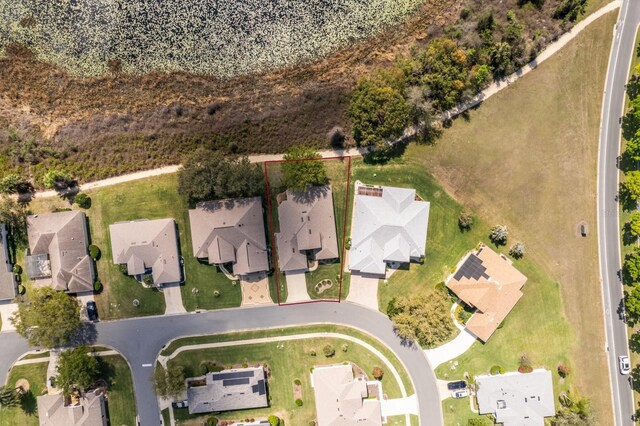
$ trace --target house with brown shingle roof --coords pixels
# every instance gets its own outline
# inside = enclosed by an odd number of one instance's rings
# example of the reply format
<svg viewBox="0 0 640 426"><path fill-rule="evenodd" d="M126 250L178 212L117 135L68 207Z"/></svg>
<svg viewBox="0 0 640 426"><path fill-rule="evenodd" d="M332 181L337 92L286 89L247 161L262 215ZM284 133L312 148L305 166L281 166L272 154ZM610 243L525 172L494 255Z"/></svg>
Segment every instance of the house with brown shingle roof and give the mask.
<svg viewBox="0 0 640 426"><path fill-rule="evenodd" d="M167 284L178 283L182 281L182 273L178 250L178 243L175 219L159 219L157 220L140 220L116 223L109 226L113 259L114 264L127 264L127 274L137 277L140 281L144 275L151 276L154 286L161 286Z"/></svg>
<svg viewBox="0 0 640 426"><path fill-rule="evenodd" d="M88 392L72 402L61 394L45 395L37 397L38 418L40 426L107 426L107 414L105 403L104 395L98 391Z"/></svg>
<svg viewBox="0 0 640 426"><path fill-rule="evenodd" d="M517 270L506 256L499 254L482 244L478 249L467 254L458 265L455 273L448 277L445 285L453 292L466 304L477 309L467 323L466 328L481 340L486 342L524 294L520 290L527 281L527 277Z"/></svg>
<svg viewBox="0 0 640 426"><path fill-rule="evenodd" d="M195 209L189 210L189 215L194 256L199 259L206 259L209 264L220 264L232 263L234 275L245 275L256 272L268 271L269 268L261 197L229 199L198 203Z"/></svg>
<svg viewBox="0 0 640 426"><path fill-rule="evenodd" d="M382 426L381 404L379 399L370 397L368 389L368 382L360 378L356 379L351 365L342 365L315 366L312 373L312 384L314 391L316 407L317 426ZM379 389L379 395L383 394Z"/></svg>
<svg viewBox="0 0 640 426"><path fill-rule="evenodd" d="M25 260L25 270L29 278L36 281L37 285L47 285L56 290L72 293L92 291L95 278L94 263L88 252L88 233L85 213L78 211L66 211L53 213L27 216L27 225L29 245L29 254Z"/></svg>
<svg viewBox="0 0 640 426"><path fill-rule="evenodd" d="M278 206L278 216L280 232L275 234L277 246L278 264L279 269L284 272L304 270L308 270L308 260L329 260L339 258L336 230L334 208L331 185L325 186L315 186L305 192L295 192L288 190Z"/></svg>

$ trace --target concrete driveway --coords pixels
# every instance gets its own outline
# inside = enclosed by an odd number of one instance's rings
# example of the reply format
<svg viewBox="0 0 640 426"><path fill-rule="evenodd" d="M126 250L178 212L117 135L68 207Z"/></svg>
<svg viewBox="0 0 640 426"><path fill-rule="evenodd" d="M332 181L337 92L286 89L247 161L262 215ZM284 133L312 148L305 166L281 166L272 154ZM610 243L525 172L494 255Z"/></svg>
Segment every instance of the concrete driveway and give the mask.
<svg viewBox="0 0 640 426"><path fill-rule="evenodd" d="M353 303L359 304L374 310L378 312L378 288L379 280L376 276L352 274L351 277L349 293L346 300Z"/></svg>
<svg viewBox="0 0 640 426"><path fill-rule="evenodd" d="M262 304L269 304L273 303L270 296L269 289L269 284L267 274L263 272L259 272L240 277L240 283L242 295L242 306L248 306Z"/></svg>
<svg viewBox="0 0 640 426"><path fill-rule="evenodd" d="M166 307L165 311L165 315L172 314L187 313L182 303L181 288L180 284L170 284L162 287L162 291L165 299Z"/></svg>
<svg viewBox="0 0 640 426"><path fill-rule="evenodd" d="M294 303L299 302L310 301L311 299L307 291L305 273L301 271L297 272L285 273L286 283L287 283L288 295L286 303Z"/></svg>
<svg viewBox="0 0 640 426"><path fill-rule="evenodd" d="M466 329L462 329L457 337L451 341L442 345L435 349L425 350L426 355L432 368L434 369L441 364L458 357L467 351L478 338Z"/></svg>
<svg viewBox="0 0 640 426"><path fill-rule="evenodd" d="M0 317L2 321L2 326L0 331L4 332L9 331L15 331L15 327L10 323L9 319L18 309L18 305L15 303L10 303L4 302L6 303L0 303Z"/></svg>
<svg viewBox="0 0 640 426"><path fill-rule="evenodd" d="M399 415L410 414L419 414L417 399L415 394L402 398L391 399L387 400L381 400L381 410L384 417Z"/></svg>

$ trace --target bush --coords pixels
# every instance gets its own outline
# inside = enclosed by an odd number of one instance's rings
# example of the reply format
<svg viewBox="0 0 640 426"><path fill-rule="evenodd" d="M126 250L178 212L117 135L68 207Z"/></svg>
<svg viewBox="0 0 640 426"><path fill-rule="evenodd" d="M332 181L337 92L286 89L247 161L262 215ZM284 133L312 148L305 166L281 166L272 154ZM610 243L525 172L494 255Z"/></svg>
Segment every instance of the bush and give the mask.
<svg viewBox="0 0 640 426"><path fill-rule="evenodd" d="M90 257L95 261L99 260L101 256L101 251L99 247L95 245L89 245L88 249L89 251Z"/></svg>
<svg viewBox="0 0 640 426"><path fill-rule="evenodd" d="M510 249L509 254L516 259L519 259L523 257L526 251L524 243L519 241L512 245Z"/></svg>
<svg viewBox="0 0 640 426"><path fill-rule="evenodd" d="M22 285L18 285L17 290L19 295L24 295L26 290L24 286Z"/></svg>
<svg viewBox="0 0 640 426"><path fill-rule="evenodd" d="M504 225L495 225L491 230L489 237L492 242L497 245L505 245L507 241L508 235L508 228Z"/></svg>
<svg viewBox="0 0 640 426"><path fill-rule="evenodd" d="M17 264L13 266L13 272L18 275L20 275L21 274L23 270L21 266Z"/></svg>
<svg viewBox="0 0 640 426"><path fill-rule="evenodd" d="M299 385L297 386L301 385L301 383L300 379L295 379L294 382L294 384Z"/></svg>
<svg viewBox="0 0 640 426"><path fill-rule="evenodd" d="M127 264L120 264L119 263L118 268L122 274L123 273L124 275L128 275L128 269Z"/></svg>
<svg viewBox="0 0 640 426"><path fill-rule="evenodd" d="M76 194L73 200L75 204L82 208L87 209L91 207L91 198L85 193L81 192L77 194Z"/></svg>
<svg viewBox="0 0 640 426"><path fill-rule="evenodd" d="M349 347L348 344L344 343L346 344L344 344L341 346L341 350L344 352L347 352Z"/></svg>
<svg viewBox="0 0 640 426"><path fill-rule="evenodd" d="M505 372L503 367L498 365L494 365L490 370L490 374L493 375L504 374L504 372Z"/></svg>
<svg viewBox="0 0 640 426"><path fill-rule="evenodd" d="M268 419L270 426L279 426L280 424L280 418L274 415L269 415Z"/></svg>
<svg viewBox="0 0 640 426"><path fill-rule="evenodd" d="M323 351L324 354L326 358L333 357L335 354L335 348L330 344L326 344L328 345L324 346Z"/></svg>
<svg viewBox="0 0 640 426"><path fill-rule="evenodd" d="M383 376L384 376L384 372L382 368L378 366L376 366L373 368L372 375L376 380L382 380Z"/></svg>
<svg viewBox="0 0 640 426"><path fill-rule="evenodd" d="M248 363L244 362L243 364L242 362L242 368L248 368Z"/></svg>
<svg viewBox="0 0 640 426"><path fill-rule="evenodd" d="M30 192L32 188L31 184L20 176L15 174L9 174L0 180L0 193L5 194L25 193Z"/></svg>
<svg viewBox="0 0 640 426"><path fill-rule="evenodd" d="M206 375L209 371L208 363L206 362L201 362L200 365L201 374L204 375Z"/></svg>
<svg viewBox="0 0 640 426"><path fill-rule="evenodd" d="M100 292L103 288L103 286L99 278L97 278L94 283L93 286L95 292Z"/></svg>
<svg viewBox="0 0 640 426"><path fill-rule="evenodd" d="M207 417L206 425L209 426L217 426L218 424L218 419L215 417L209 417L208 419Z"/></svg>
<svg viewBox="0 0 640 426"><path fill-rule="evenodd" d="M64 171L55 169L53 169L46 172L43 177L43 183L46 188L59 190L68 188L70 186L69 183L70 178Z"/></svg>
<svg viewBox="0 0 640 426"><path fill-rule="evenodd" d="M492 426L494 423L489 418L485 417L482 417L478 418L468 419L467 426Z"/></svg>
<svg viewBox="0 0 640 426"><path fill-rule="evenodd" d="M570 367L567 365L562 363L558 365L557 370L560 377L565 378L570 374Z"/></svg>
<svg viewBox="0 0 640 426"><path fill-rule="evenodd" d="M470 213L464 210L463 210L459 213L458 220L458 224L459 228L463 231L470 230L472 225L473 225L473 218Z"/></svg>
<svg viewBox="0 0 640 426"><path fill-rule="evenodd" d="M298 407L301 407L303 405L303 401L301 399L297 399L296 398L295 403Z"/></svg>
<svg viewBox="0 0 640 426"><path fill-rule="evenodd" d="M213 294L215 295L213 296L217 298L220 297L221 295L220 291L216 290L214 290Z"/></svg>
<svg viewBox="0 0 640 426"><path fill-rule="evenodd" d="M143 283L148 286L152 286L154 282L153 283L153 279L152 275L148 274L144 274L142 278Z"/></svg>
<svg viewBox="0 0 640 426"><path fill-rule="evenodd" d="M327 136L329 144L334 148L344 148L345 136L344 130L341 127L337 126L331 129L328 133Z"/></svg>
<svg viewBox="0 0 640 426"><path fill-rule="evenodd" d="M317 350L313 349L310 351L310 355L314 357L317 355L316 351Z"/></svg>

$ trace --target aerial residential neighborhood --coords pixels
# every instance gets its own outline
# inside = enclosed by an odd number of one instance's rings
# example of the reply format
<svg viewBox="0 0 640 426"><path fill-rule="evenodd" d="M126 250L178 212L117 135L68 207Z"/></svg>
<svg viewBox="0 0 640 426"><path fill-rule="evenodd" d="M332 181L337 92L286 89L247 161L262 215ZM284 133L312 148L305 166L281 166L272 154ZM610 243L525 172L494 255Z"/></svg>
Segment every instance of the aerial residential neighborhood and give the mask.
<svg viewBox="0 0 640 426"><path fill-rule="evenodd" d="M629 0L410 0L275 2L243 1L15 2L0 0L0 309L0 426L491 426L560 426L633 425L640 421L640 17L640 2Z"/></svg>

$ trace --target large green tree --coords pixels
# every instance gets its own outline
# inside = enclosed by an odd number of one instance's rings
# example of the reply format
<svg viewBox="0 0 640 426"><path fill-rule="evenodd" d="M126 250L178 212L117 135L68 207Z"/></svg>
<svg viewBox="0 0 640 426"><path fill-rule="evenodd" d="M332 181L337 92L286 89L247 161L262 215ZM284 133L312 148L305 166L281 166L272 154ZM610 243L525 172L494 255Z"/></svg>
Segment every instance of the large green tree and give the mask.
<svg viewBox="0 0 640 426"><path fill-rule="evenodd" d="M5 385L0 387L0 408L5 407L3 408L15 407L19 406L21 402L21 397L15 388L10 387Z"/></svg>
<svg viewBox="0 0 640 426"><path fill-rule="evenodd" d="M625 291L625 309L630 318L634 320L634 321L640 319L640 285L634 285L629 291Z"/></svg>
<svg viewBox="0 0 640 426"><path fill-rule="evenodd" d="M60 355L56 371L55 383L57 387L62 388L64 394L69 395L77 390L83 391L89 388L100 374L100 367L97 358L89 355L89 349L85 346L81 346L76 348L64 351Z"/></svg>
<svg viewBox="0 0 640 426"><path fill-rule="evenodd" d="M201 201L242 197L250 197L260 195L264 192L264 173L259 165L250 163L248 158L230 159L224 157L221 153L204 148L199 148L186 158L178 176L178 191L185 196L190 206Z"/></svg>
<svg viewBox="0 0 640 426"><path fill-rule="evenodd" d="M629 224L629 230L631 235L637 237L640 233L640 212L636 211L631 216Z"/></svg>
<svg viewBox="0 0 640 426"><path fill-rule="evenodd" d="M636 170L625 173L625 181L621 183L621 195L629 200L636 201L640 198L640 171L634 171Z"/></svg>
<svg viewBox="0 0 640 426"><path fill-rule="evenodd" d="M323 185L327 183L327 177L324 162L319 160L322 157L313 148L304 146L297 146L289 150L284 156L285 162L281 163L281 168L285 186L289 189L296 191L303 191L307 190L312 186Z"/></svg>
<svg viewBox="0 0 640 426"><path fill-rule="evenodd" d="M637 281L640 277L640 254L636 251L625 256L623 267L626 273L633 281Z"/></svg>
<svg viewBox="0 0 640 426"><path fill-rule="evenodd" d="M417 340L420 345L425 348L431 348L447 340L456 329L450 317L450 304L443 292L432 293L424 291L407 296L399 296L392 299L389 303L387 312L394 325L396 332L401 338L409 340Z"/></svg>
<svg viewBox="0 0 640 426"><path fill-rule="evenodd" d="M376 146L401 136L405 128L411 121L411 105L405 98L404 93L406 82L403 74L398 68L391 71L380 70L369 77L360 79L350 101L348 113L353 125L353 136L359 146Z"/></svg>
<svg viewBox="0 0 640 426"><path fill-rule="evenodd" d="M10 320L15 327L17 332L27 339L31 345L52 348L60 347L68 343L81 326L79 305L74 299L62 292L58 292L48 287L34 288L29 292L28 300L21 300L18 304L18 310Z"/></svg>
<svg viewBox="0 0 640 426"><path fill-rule="evenodd" d="M0 223L4 223L8 228L15 243L19 246L25 246L27 242L26 217L29 213L26 207L8 196L2 196L0 199Z"/></svg>

